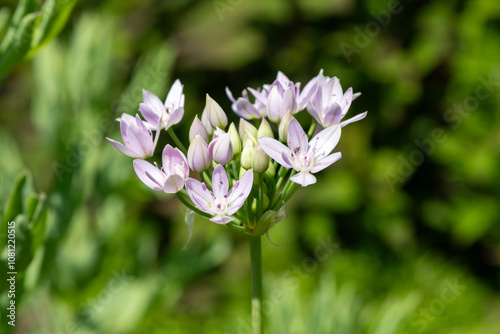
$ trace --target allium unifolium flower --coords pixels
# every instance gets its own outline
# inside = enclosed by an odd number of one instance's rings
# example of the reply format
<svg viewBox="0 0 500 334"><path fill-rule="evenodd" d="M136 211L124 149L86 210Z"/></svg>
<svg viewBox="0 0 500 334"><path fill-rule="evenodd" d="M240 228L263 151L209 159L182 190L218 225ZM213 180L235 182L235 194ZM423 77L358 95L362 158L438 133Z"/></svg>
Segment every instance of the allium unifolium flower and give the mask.
<svg viewBox="0 0 500 334"><path fill-rule="evenodd" d="M205 119L204 125L206 127L208 122L213 129L218 128L225 129L228 123L227 117L220 105L207 94L206 95L206 104L202 114L202 123Z"/></svg>
<svg viewBox="0 0 500 334"><path fill-rule="evenodd" d="M288 132L288 147L274 139L266 137L259 138L258 141L266 153L281 165L287 168L294 168L298 173L291 177L292 181L301 185L304 187L315 183L316 179L312 174L320 171L329 166L341 158L341 153L337 152L330 155L331 151L335 148L340 138L341 130L339 125L332 126L325 129L320 132L308 142L308 136L295 118L291 120Z"/></svg>
<svg viewBox="0 0 500 334"><path fill-rule="evenodd" d="M189 140L192 141L196 135L200 135L205 142L209 141L207 132L205 127L198 117L197 115L196 115L190 128L189 135Z"/></svg>
<svg viewBox="0 0 500 334"><path fill-rule="evenodd" d="M180 149L167 145L163 151L161 168L144 160L152 156L162 128L168 129L181 120L184 112L184 101L183 88L179 80L175 80L164 104L156 95L146 90L142 91L144 101L139 108L145 121L138 116L123 115L120 120L124 145L108 138L115 148L136 159L133 164L137 176L151 189L177 194L182 203L191 210L208 217L213 221L253 236L259 236L265 233L277 222L285 218L284 206L300 185L304 187L317 182L314 174L336 162L341 156L340 152L330 154L340 140L341 128L345 125L366 117L366 112L343 122L351 103L359 94L353 94L351 87L344 93L337 77L325 77L322 71L309 81L301 92L301 83L294 83L280 71L272 84L265 84L256 89L250 88L243 90L241 97L235 99L227 87L226 93L232 103L231 108L240 117L238 130L233 122L226 131L228 118L219 104L207 95L206 104L200 118L195 117L189 129L189 143L186 159L185 147L172 129L168 131L170 138ZM306 109L324 129L310 139L293 115ZM209 177L205 171L213 168L212 181L207 181L209 185L188 177L190 170L198 172L205 180ZM193 203L184 198L185 192L176 193L184 187ZM261 119L258 128L246 120ZM317 123L313 120L309 132L313 134ZM257 188L252 191L253 181ZM153 140L153 129L157 132ZM277 169L278 164L285 168Z"/></svg>
<svg viewBox="0 0 500 334"><path fill-rule="evenodd" d="M262 104L257 100L254 105L250 102L248 94L246 90L243 90L241 98L235 99L232 94L230 90L226 86L226 93L228 97L232 103L231 107L234 112L239 116L246 119L254 119L261 118L262 116L259 110L263 107L258 104Z"/></svg>
<svg viewBox="0 0 500 334"><path fill-rule="evenodd" d="M146 121L145 124L149 130L157 130L159 122L160 124L160 128L165 128L166 130L173 125L178 123L182 120L184 113L184 101L185 97L183 93L183 87L179 80L176 80L170 90L164 103L153 93L147 90L143 89L143 102L139 106L139 110Z"/></svg>
<svg viewBox="0 0 500 334"><path fill-rule="evenodd" d="M323 76L323 71L321 70L317 77L310 81L312 81L316 87L316 89L307 105L307 110L316 120L320 124L325 127L338 124L342 127L350 123L358 121L366 117L367 112L359 114L345 121L341 121L346 115L353 100L358 97L360 93L353 94L352 88L349 88L344 94L339 80L336 76L332 78Z"/></svg>
<svg viewBox="0 0 500 334"><path fill-rule="evenodd" d="M188 151L188 159L189 167L193 170L198 171L196 172L201 172L205 170L210 166L212 159L208 146L205 141L200 135L196 135L191 142Z"/></svg>
<svg viewBox="0 0 500 334"><path fill-rule="evenodd" d="M295 88L290 81L288 86L283 87L280 82L276 80L271 87L268 98L267 105L267 115L270 121L277 123L284 117L287 112L291 112L293 113L296 109L295 92Z"/></svg>
<svg viewBox="0 0 500 334"><path fill-rule="evenodd" d="M214 131L212 140L209 145L209 151L211 155L213 160L217 163L225 165L230 162L233 158L234 154L232 145L231 141L231 137L230 133L225 133L222 129L218 128Z"/></svg>
<svg viewBox="0 0 500 334"><path fill-rule="evenodd" d="M154 190L159 191L163 191L167 193L176 193L184 187L185 180L189 177L189 173L188 162L184 154L180 150L169 145L168 145L163 149L162 160L163 165L161 169L144 160L136 159L133 164L136 173L144 184Z"/></svg>
<svg viewBox="0 0 500 334"><path fill-rule="evenodd" d="M137 114L135 118L132 116L124 113L120 119L120 124L121 134L125 145L109 138L106 139L118 150L124 154L133 158L139 158L144 159L152 156L157 142L153 138L151 131L148 130L143 122Z"/></svg>
<svg viewBox="0 0 500 334"><path fill-rule="evenodd" d="M212 191L208 190L206 184L191 178L186 181L186 189L189 196L198 209L215 216L209 219L217 224L226 224L235 219L229 216L237 212L243 205L249 195L252 188L253 180L253 171L249 170L242 176L240 180L236 181L233 187L229 191L229 182L224 167L220 164L213 170L212 181Z"/></svg>

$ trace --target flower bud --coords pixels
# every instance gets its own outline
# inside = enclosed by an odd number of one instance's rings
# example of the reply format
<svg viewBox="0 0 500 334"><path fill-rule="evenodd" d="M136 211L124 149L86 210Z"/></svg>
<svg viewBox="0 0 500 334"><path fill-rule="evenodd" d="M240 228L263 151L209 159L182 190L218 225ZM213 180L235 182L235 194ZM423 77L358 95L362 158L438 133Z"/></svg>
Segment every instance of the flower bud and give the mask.
<svg viewBox="0 0 500 334"><path fill-rule="evenodd" d="M272 129L269 123L265 118L263 118L257 132L257 138L263 137L267 137L274 138L274 134Z"/></svg>
<svg viewBox="0 0 500 334"><path fill-rule="evenodd" d="M269 163L269 167L268 168L265 172L265 175L270 178L274 178L274 177L276 174L276 169L273 163Z"/></svg>
<svg viewBox="0 0 500 334"><path fill-rule="evenodd" d="M240 157L241 166L246 169L250 169L251 167L251 161L253 150L255 146L254 142L251 140L245 140L244 148L243 149L241 153L241 159Z"/></svg>
<svg viewBox="0 0 500 334"><path fill-rule="evenodd" d="M208 135L212 135L214 130L212 126L209 121L207 112L205 110L202 112L201 121Z"/></svg>
<svg viewBox="0 0 500 334"><path fill-rule="evenodd" d="M288 134L288 130L291 119L292 121L293 116L291 112L287 112L283 118L282 119L279 125L279 137L280 141L285 142L287 142Z"/></svg>
<svg viewBox="0 0 500 334"><path fill-rule="evenodd" d="M231 123L228 131L230 133L234 156L240 153L241 151L241 141L234 123Z"/></svg>
<svg viewBox="0 0 500 334"><path fill-rule="evenodd" d="M206 113L207 120L213 128L217 128L225 129L228 123L227 117L220 105L207 94L206 97L206 105L203 113Z"/></svg>
<svg viewBox="0 0 500 334"><path fill-rule="evenodd" d="M251 158L251 166L256 173L261 173L265 172L268 168L269 164L269 157L265 152L260 145L257 145L253 150Z"/></svg>
<svg viewBox="0 0 500 334"><path fill-rule="evenodd" d="M258 132L257 128L247 121L243 119L240 119L239 127L239 131L240 137L243 143L244 146L245 142L245 136L249 136L255 138L257 138L257 132Z"/></svg>
<svg viewBox="0 0 500 334"><path fill-rule="evenodd" d="M241 179L243 175L247 172L247 169L246 169L242 167L240 167L239 176L240 180Z"/></svg>
<svg viewBox="0 0 500 334"><path fill-rule="evenodd" d="M231 141L231 135L218 128L214 132L213 138L209 146L209 151L211 155L213 160L217 163L224 165L230 162L234 156L233 149Z"/></svg>
<svg viewBox="0 0 500 334"><path fill-rule="evenodd" d="M189 138L190 142L192 142L196 135L200 135L202 139L206 142L208 142L208 135L205 127L198 117L197 115L196 115L190 128L189 133Z"/></svg>
<svg viewBox="0 0 500 334"><path fill-rule="evenodd" d="M211 156L209 151L208 146L204 140L200 135L196 135L190 144L188 151L188 163L190 168L198 172L201 172L207 169L210 165L211 160Z"/></svg>

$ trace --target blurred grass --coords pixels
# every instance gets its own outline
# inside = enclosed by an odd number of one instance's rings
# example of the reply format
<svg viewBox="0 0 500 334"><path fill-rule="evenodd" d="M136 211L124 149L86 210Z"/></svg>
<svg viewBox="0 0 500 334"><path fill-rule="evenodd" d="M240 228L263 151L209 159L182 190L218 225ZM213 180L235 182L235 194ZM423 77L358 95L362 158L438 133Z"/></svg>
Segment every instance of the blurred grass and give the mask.
<svg viewBox="0 0 500 334"><path fill-rule="evenodd" d="M19 299L16 328L7 327L2 318L2 328L17 333L247 333L250 287L246 240L197 216L190 245L183 251L189 233L183 221L184 213L175 198L150 191L136 178L129 159L116 152L103 138L120 136L115 119L123 113L136 114L143 87L164 98L169 84L178 77L186 87L186 122L175 129L185 141L191 118L202 110L205 92L214 97L227 112L231 107L223 91L226 85L234 91L271 81L278 69L303 84L323 67L327 75L338 75L343 85L364 93L350 107L353 114L368 110L368 119L345 128L339 148L344 154L340 162L319 175L317 185L300 190L287 208L289 219L274 226L269 238L284 248L264 244L265 293L269 301L268 333L498 333L500 261L499 156L499 72L500 5L489 0L400 2L403 9L363 47L356 43L358 31L365 31L378 12L388 9L386 1L219 1L217 10L213 2L189 1L78 2L60 36L39 50L31 62L12 67L0 90L0 152L1 208L5 207L18 172L26 168L32 171L34 184L29 194L47 193L47 224L42 247L30 259L22 280L24 294ZM326 260L313 262L321 237L339 245ZM455 281L467 287L450 304L441 300L447 283ZM360 49L347 60L339 46L343 41ZM15 7L10 1L0 12L0 30ZM428 315L423 314L440 303L445 305L443 311ZM415 141L431 143L428 155ZM2 282L1 309L6 308L5 287ZM442 129L444 140L437 142L432 133ZM419 151L425 157L421 163L411 162ZM2 268L6 262L6 249L1 245ZM478 100L477 106L468 107L472 97ZM456 105L462 106L467 113L456 113ZM477 88L489 97L479 99Z"/></svg>

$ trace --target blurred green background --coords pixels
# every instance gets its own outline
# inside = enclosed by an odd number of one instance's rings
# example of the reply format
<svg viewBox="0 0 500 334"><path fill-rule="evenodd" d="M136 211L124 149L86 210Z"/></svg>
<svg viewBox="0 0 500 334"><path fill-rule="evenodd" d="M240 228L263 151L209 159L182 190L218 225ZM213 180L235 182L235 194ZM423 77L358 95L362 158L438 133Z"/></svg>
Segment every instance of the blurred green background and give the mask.
<svg viewBox="0 0 500 334"><path fill-rule="evenodd" d="M164 98L176 77L184 84L186 116L175 132L185 141L192 117L201 113L207 92L231 115L224 89L227 85L236 95L244 88L272 82L278 69L303 85L323 68L327 76L338 76L344 86L363 93L350 107L350 116L368 110L368 118L345 128L339 146L344 158L318 175L318 184L298 191L288 206L288 219L274 226L269 237L281 248L264 241L264 279L268 333L402 334L419 333L500 333L500 200L500 2L487 0L414 1L358 0L307 0L121 1L1 1L0 18L0 190L1 224L0 323L3 333L249 333L250 272L246 237L197 217L189 246L183 208L175 197L149 190L135 176L130 159L116 151L104 138L120 138L118 123L113 120L123 113L136 114L143 87ZM17 244L16 327L7 326L7 222L15 219ZM160 147L168 142L164 135Z"/></svg>

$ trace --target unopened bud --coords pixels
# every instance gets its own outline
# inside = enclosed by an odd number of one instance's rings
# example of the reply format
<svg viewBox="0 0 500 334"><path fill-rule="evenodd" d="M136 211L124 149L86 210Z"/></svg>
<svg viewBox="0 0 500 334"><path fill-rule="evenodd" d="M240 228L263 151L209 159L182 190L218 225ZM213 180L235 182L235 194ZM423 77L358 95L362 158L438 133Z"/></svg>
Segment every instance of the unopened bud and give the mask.
<svg viewBox="0 0 500 334"><path fill-rule="evenodd" d="M255 145L252 140L246 140L243 149L241 153L241 159L240 157L241 166L246 169L250 169L251 167L251 161L253 150L255 146Z"/></svg>
<svg viewBox="0 0 500 334"><path fill-rule="evenodd" d="M274 138L273 130L272 129L269 123L265 118L262 118L262 120L257 133L257 138L263 137L267 137Z"/></svg>
<svg viewBox="0 0 500 334"><path fill-rule="evenodd" d="M212 127L213 128L217 128L225 129L228 123L227 117L220 105L207 94L206 97L206 105L204 111L202 112L206 114L207 119Z"/></svg>
<svg viewBox="0 0 500 334"><path fill-rule="evenodd" d="M210 123L207 112L205 110L202 112L201 121L208 135L212 135L214 130L214 129Z"/></svg>
<svg viewBox="0 0 500 334"><path fill-rule="evenodd" d="M239 176L240 180L242 178L245 173L246 173L247 169L246 169L242 167L240 167Z"/></svg>
<svg viewBox="0 0 500 334"><path fill-rule="evenodd" d="M202 139L206 142L208 142L208 135L205 127L198 117L197 115L196 115L190 128L189 133L189 138L190 142L192 142L196 135L200 135Z"/></svg>
<svg viewBox="0 0 500 334"><path fill-rule="evenodd" d="M209 151L211 155L213 160L218 163L224 165L228 163L232 160L234 155L231 141L231 137L229 133L227 133L222 130L218 128L214 132L213 138L209 146Z"/></svg>
<svg viewBox="0 0 500 334"><path fill-rule="evenodd" d="M287 112L283 118L282 119L279 125L279 137L280 141L285 142L287 142L288 134L288 130L290 123L291 119L292 121L293 116L291 112Z"/></svg>
<svg viewBox="0 0 500 334"><path fill-rule="evenodd" d="M200 135L196 135L193 140L192 140L188 150L188 163L190 168L198 172L201 172L207 169L210 165L211 160L211 156L209 151L208 146L204 140Z"/></svg>
<svg viewBox="0 0 500 334"><path fill-rule="evenodd" d="M253 168L254 172L261 173L265 172L268 169L269 165L269 157L265 152L260 145L257 145L253 150L251 158L251 167Z"/></svg>
<svg viewBox="0 0 500 334"><path fill-rule="evenodd" d="M244 146L245 142L245 136L254 137L252 138L257 138L257 133L258 131L256 127L254 126L249 122L243 119L240 119L239 127L239 131L240 137L243 143Z"/></svg>
<svg viewBox="0 0 500 334"><path fill-rule="evenodd" d="M265 175L271 178L273 178L276 174L276 168L275 168L273 163L269 163L269 166L265 173Z"/></svg>
<svg viewBox="0 0 500 334"><path fill-rule="evenodd" d="M241 151L241 141L234 123L231 123L228 131L230 133L234 156L240 153Z"/></svg>

